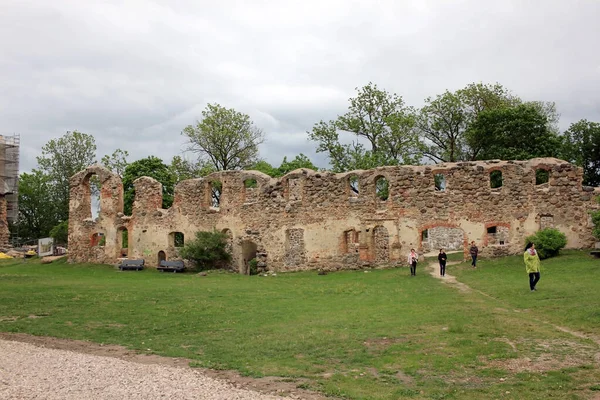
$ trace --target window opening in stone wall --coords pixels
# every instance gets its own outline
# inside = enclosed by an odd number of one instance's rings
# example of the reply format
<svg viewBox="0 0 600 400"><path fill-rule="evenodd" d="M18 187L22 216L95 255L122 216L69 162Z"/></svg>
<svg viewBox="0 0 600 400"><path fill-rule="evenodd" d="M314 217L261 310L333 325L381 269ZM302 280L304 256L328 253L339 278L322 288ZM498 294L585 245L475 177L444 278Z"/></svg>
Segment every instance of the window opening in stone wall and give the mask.
<svg viewBox="0 0 600 400"><path fill-rule="evenodd" d="M426 241L428 240L428 236L429 234L428 229L426 229L422 231L421 235L421 239L422 241Z"/></svg>
<svg viewBox="0 0 600 400"><path fill-rule="evenodd" d="M171 232L169 235L169 246L172 247L183 247L185 243L184 238L184 234L181 232Z"/></svg>
<svg viewBox="0 0 600 400"><path fill-rule="evenodd" d="M446 190L446 178L444 174L435 174L434 177L435 190L438 191L442 192Z"/></svg>
<svg viewBox="0 0 600 400"><path fill-rule="evenodd" d="M92 235L90 245L92 247L104 247L106 242L105 234L101 232L97 232Z"/></svg>
<svg viewBox="0 0 600 400"><path fill-rule="evenodd" d="M359 195L359 181L358 176L354 175L352 175L349 179L349 183L350 195L355 197Z"/></svg>
<svg viewBox="0 0 600 400"><path fill-rule="evenodd" d="M548 170L542 169L537 169L535 173L536 183L536 185L541 185L549 182L549 177L550 175Z"/></svg>
<svg viewBox="0 0 600 400"><path fill-rule="evenodd" d="M501 188L503 186L503 182L502 171L496 170L490 172L490 187L493 189L497 188Z"/></svg>
<svg viewBox="0 0 600 400"><path fill-rule="evenodd" d="M211 184L211 206L218 209L220 206L220 202L222 190L222 185L221 181L212 181Z"/></svg>
<svg viewBox="0 0 600 400"><path fill-rule="evenodd" d="M244 181L244 187L248 189L249 188L256 188L257 186L257 180L255 179L247 179L245 180Z"/></svg>
<svg viewBox="0 0 600 400"><path fill-rule="evenodd" d="M101 210L100 196L101 188L100 180L96 174L91 174L88 178L87 182L89 187L90 201L90 215L93 221L97 218L100 214Z"/></svg>
<svg viewBox="0 0 600 400"><path fill-rule="evenodd" d="M381 201L385 201L388 199L389 195L389 184L387 179L383 177L380 177L376 179L376 195Z"/></svg>
<svg viewBox="0 0 600 400"><path fill-rule="evenodd" d="M509 235L509 227L500 225L498 226L491 226L487 227L487 240L489 245L504 245L508 243Z"/></svg>

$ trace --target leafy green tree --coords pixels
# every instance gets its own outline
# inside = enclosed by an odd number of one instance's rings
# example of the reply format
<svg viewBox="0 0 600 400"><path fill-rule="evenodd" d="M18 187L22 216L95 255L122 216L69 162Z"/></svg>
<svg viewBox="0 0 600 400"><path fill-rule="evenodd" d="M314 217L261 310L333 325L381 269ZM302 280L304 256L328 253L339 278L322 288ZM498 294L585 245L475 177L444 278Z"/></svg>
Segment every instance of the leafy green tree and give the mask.
<svg viewBox="0 0 600 400"><path fill-rule="evenodd" d="M522 104L515 107L491 109L481 112L471 126L466 136L466 140L473 152L474 158L479 159L523 160L538 157L556 157L560 155L562 147L562 142L560 137L549 129L547 118L534 106L530 104Z"/></svg>
<svg viewBox="0 0 600 400"><path fill-rule="evenodd" d="M95 163L96 146L94 137L77 131L67 132L67 133L58 139L50 140L47 144L42 147L42 155L37 160L40 170L44 172L49 178L51 182L50 190L46 196L46 200L54 202L57 212L58 220L61 221L67 220L69 215L69 180L71 176L91 165Z"/></svg>
<svg viewBox="0 0 600 400"><path fill-rule="evenodd" d="M262 172L263 173L272 177L277 177L279 172L279 171L266 161L262 160L260 160L250 167L249 166L249 170L253 170Z"/></svg>
<svg viewBox="0 0 600 400"><path fill-rule="evenodd" d="M200 160L208 162L216 171L245 169L257 161L259 152L258 146L264 141L264 135L261 129L256 127L248 115L223 107L218 104L208 104L206 108L202 113L202 120L183 129L182 134L188 138L188 150L198 154Z"/></svg>
<svg viewBox="0 0 600 400"><path fill-rule="evenodd" d="M30 173L21 173L19 177L18 196L19 211L17 220L12 231L17 232L19 237L27 241L38 238L47 237L51 229L59 222L59 218L53 198L48 195L52 192L53 183L51 177L39 170L34 170Z"/></svg>
<svg viewBox="0 0 600 400"><path fill-rule="evenodd" d="M124 214L131 215L133 203L135 196L135 189L133 183L135 180L143 176L152 177L162 184L163 196L162 208L169 208L173 202L174 188L176 181L176 177L172 171L161 159L154 156L150 156L133 162L126 166L123 176L124 202Z"/></svg>
<svg viewBox="0 0 600 400"><path fill-rule="evenodd" d="M197 178L205 176L215 171L214 167L208 163L202 162L195 163L188 160L179 156L174 156L171 161L169 168L172 172L174 174L176 183L184 180Z"/></svg>
<svg viewBox="0 0 600 400"><path fill-rule="evenodd" d="M412 108L405 106L403 99L399 96L380 89L372 82L360 89L357 88L357 96L349 99L350 105L347 113L338 117L333 121L316 123L308 134L309 139L318 143L317 152L323 152L327 153L334 172L342 172L355 169L365 169L385 165L396 165L416 162L420 157L420 146L417 133L415 129L415 114ZM350 144L344 144L340 139L340 133L348 136L353 134L357 139ZM365 141L368 147L361 143L361 140Z"/></svg>
<svg viewBox="0 0 600 400"><path fill-rule="evenodd" d="M473 83L455 92L447 91L434 98L430 97L426 99L417 119L417 125L420 132L422 141L426 144L425 156L435 162L454 162L462 160L475 159L475 150L471 148L465 137L466 132L477 118L479 114L487 110L511 107L521 103L520 99L514 96L501 85L497 84L492 85L479 83Z"/></svg>
<svg viewBox="0 0 600 400"><path fill-rule="evenodd" d="M600 186L600 123L592 122L583 119L571 125L564 133L565 143L563 157L567 160L583 168L584 177L583 180L584 185L595 186Z"/></svg>
<svg viewBox="0 0 600 400"><path fill-rule="evenodd" d="M63 221L51 229L49 233L49 236L54 239L54 245L66 245L68 242L68 219L67 221Z"/></svg>
<svg viewBox="0 0 600 400"><path fill-rule="evenodd" d="M278 168L278 176L282 176L294 170L302 168L310 169L316 171L320 168L315 166L307 156L301 153L292 160L288 162L285 156L281 164Z"/></svg>
<svg viewBox="0 0 600 400"><path fill-rule="evenodd" d="M215 231L210 232L206 231L197 231L194 240L186 242L183 248L179 250L179 255L184 259L193 261L199 270L213 269L230 260L231 256L227 250L227 235L221 232Z"/></svg>
<svg viewBox="0 0 600 400"><path fill-rule="evenodd" d="M106 155L101 159L101 163L107 168L121 177L123 177L124 172L128 164L127 157L129 157L129 153L125 150L118 149L113 152L111 156Z"/></svg>

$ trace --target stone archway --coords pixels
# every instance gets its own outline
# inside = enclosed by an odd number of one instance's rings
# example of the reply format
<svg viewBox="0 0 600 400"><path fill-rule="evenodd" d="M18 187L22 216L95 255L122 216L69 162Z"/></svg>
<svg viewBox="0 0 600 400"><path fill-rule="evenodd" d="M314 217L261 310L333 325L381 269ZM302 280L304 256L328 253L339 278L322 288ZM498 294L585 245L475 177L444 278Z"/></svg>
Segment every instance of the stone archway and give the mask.
<svg viewBox="0 0 600 400"><path fill-rule="evenodd" d="M249 264L250 260L257 258L257 251L258 247L257 244L252 241L248 240L243 240L241 243L241 251L242 255L241 260L240 272L245 275L249 275L250 271L249 270Z"/></svg>

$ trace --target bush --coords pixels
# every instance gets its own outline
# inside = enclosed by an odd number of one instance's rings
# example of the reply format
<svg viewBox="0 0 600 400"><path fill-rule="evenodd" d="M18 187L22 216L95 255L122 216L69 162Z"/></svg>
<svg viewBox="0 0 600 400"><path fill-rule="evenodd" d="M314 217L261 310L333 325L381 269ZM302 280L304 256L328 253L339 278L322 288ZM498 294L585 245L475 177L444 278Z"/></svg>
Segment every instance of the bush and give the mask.
<svg viewBox="0 0 600 400"><path fill-rule="evenodd" d="M594 227L592 233L595 238L599 240L600 240L600 210L596 210L591 212L590 213Z"/></svg>
<svg viewBox="0 0 600 400"><path fill-rule="evenodd" d="M227 235L216 230L212 232L202 231L196 232L195 239L188 241L179 252L181 258L194 262L200 271L217 267L221 264L230 260L232 256L226 251L227 243Z"/></svg>
<svg viewBox="0 0 600 400"><path fill-rule="evenodd" d="M540 258L540 259L544 259L556 256L558 255L560 250L566 246L567 242L566 235L554 228L547 228L537 232L536 234L526 238L527 242L533 242Z"/></svg>
<svg viewBox="0 0 600 400"><path fill-rule="evenodd" d="M249 276L250 275L257 275L258 273L258 262L256 258L252 258L248 263Z"/></svg>
<svg viewBox="0 0 600 400"><path fill-rule="evenodd" d="M54 241L54 245L66 245L68 241L68 220L66 220L57 225L50 230L49 235Z"/></svg>

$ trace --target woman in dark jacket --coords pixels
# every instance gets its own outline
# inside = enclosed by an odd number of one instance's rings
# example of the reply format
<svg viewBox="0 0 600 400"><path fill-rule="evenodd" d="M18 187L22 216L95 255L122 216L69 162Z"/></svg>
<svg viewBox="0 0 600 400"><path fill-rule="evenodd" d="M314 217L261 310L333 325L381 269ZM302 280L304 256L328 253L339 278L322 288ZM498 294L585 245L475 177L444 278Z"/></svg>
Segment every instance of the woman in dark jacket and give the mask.
<svg viewBox="0 0 600 400"><path fill-rule="evenodd" d="M441 276L445 276L446 262L447 258L446 253L445 254L443 247L438 254L438 259L440 267L440 274Z"/></svg>

